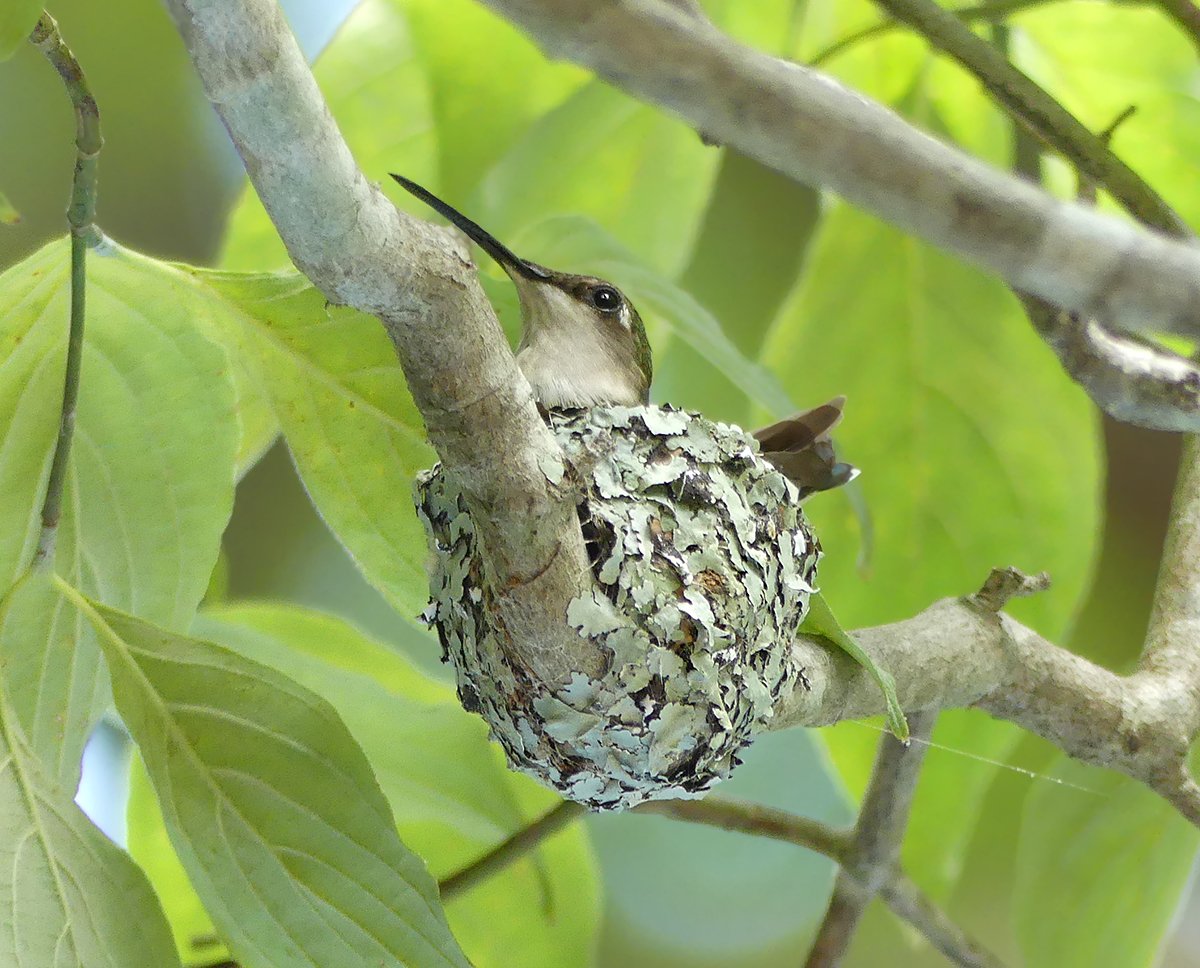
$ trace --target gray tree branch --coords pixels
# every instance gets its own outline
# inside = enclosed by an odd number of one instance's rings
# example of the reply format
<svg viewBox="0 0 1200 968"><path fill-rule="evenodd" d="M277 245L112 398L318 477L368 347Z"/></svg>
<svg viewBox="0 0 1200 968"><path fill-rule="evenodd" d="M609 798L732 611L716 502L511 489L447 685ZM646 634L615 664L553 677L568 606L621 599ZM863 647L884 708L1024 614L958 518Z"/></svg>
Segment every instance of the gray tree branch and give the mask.
<svg viewBox="0 0 1200 968"><path fill-rule="evenodd" d="M901 704L907 710L977 707L1040 735L1079 760L1118 771L1143 782L1173 804L1189 821L1200 826L1200 790L1187 771L1187 754L1200 728L1200 680L1196 618L1191 612L1200 598L1186 580L1200 568L1200 541L1185 524L1187 539L1172 537L1156 598L1156 621L1142 665L1132 676L1119 676L1057 646L973 596L941 600L911 619L852 633L861 646L894 675ZM805 663L807 684L776 706L772 728L825 725L884 713L883 699L870 676L847 656L832 653L818 641L801 637L795 644ZM1200 521L1200 474L1196 446L1189 440L1191 491L1177 491L1172 536L1187 522Z"/></svg>
<svg viewBox="0 0 1200 968"><path fill-rule="evenodd" d="M827 910L806 963L806 968L836 968L844 959L868 906L886 884L892 882L927 746L937 714L936 710L914 713L909 716L910 743L902 743L888 733L881 737L870 779L860 807L851 842L844 853Z"/></svg>
<svg viewBox="0 0 1200 968"><path fill-rule="evenodd" d="M1053 197L913 128L892 112L811 69L754 51L661 0L480 0L530 34L549 55L579 62L621 89L678 114L706 135L805 183L825 187L891 223L994 272L1017 288L1118 330L1200 334L1200 248Z"/></svg>

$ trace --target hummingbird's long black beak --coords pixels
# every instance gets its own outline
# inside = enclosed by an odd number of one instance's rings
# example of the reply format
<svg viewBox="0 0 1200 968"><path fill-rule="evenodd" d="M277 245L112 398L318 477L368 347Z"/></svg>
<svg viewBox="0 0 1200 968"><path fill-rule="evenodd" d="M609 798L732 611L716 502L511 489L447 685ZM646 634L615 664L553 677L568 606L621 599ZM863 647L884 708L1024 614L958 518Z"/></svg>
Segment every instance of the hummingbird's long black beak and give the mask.
<svg viewBox="0 0 1200 968"><path fill-rule="evenodd" d="M536 264L521 259L484 229L416 183L402 176L391 173L391 177L407 191L424 202L460 229L482 248L503 268L514 271L527 278L540 281L551 279L549 272Z"/></svg>

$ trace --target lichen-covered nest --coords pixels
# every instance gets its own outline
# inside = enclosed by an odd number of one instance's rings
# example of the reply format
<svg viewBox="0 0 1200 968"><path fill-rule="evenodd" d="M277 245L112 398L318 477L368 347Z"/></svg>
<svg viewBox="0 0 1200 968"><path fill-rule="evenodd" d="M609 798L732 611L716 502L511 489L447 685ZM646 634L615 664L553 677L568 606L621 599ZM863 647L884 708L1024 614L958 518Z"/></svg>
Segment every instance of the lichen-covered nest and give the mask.
<svg viewBox="0 0 1200 968"><path fill-rule="evenodd" d="M579 512L597 580L593 594L572 602L566 619L611 658L606 673L597 680L577 672L568 683L540 683L508 657L490 626L474 525L459 494L451 492L438 467L418 479L418 504L436 555L429 616L456 671L463 706L482 714L512 765L593 809L625 809L648 799L698 796L739 763L738 753L771 716L774 699L804 678L789 646L813 589L820 546L800 510L794 485L758 455L755 441L742 431L687 412L659 407L606 407L550 415L552 427L581 484Z"/></svg>

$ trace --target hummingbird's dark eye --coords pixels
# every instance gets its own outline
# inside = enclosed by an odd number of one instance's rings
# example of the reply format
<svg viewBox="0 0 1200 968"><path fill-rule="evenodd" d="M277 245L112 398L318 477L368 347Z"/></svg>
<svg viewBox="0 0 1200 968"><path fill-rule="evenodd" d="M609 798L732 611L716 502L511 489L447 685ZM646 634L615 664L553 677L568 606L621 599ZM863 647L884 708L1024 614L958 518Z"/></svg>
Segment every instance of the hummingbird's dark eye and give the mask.
<svg viewBox="0 0 1200 968"><path fill-rule="evenodd" d="M610 312L618 310L622 303L622 296L614 287L601 285L590 290L589 297L595 308L605 312Z"/></svg>

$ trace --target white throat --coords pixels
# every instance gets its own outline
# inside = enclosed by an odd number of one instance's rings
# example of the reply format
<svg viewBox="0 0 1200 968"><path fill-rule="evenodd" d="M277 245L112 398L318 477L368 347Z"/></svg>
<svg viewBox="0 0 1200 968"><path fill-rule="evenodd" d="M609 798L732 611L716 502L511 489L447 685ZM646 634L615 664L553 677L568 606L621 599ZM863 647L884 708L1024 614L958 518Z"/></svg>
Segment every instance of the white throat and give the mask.
<svg viewBox="0 0 1200 968"><path fill-rule="evenodd" d="M635 406L642 403L627 368L585 307L557 288L546 284L526 282L539 288L535 293L523 293L523 339L516 358L519 366L533 388L537 399L544 407L586 407L604 404Z"/></svg>

